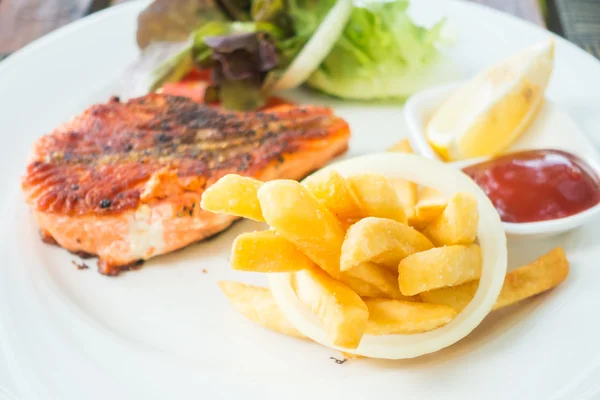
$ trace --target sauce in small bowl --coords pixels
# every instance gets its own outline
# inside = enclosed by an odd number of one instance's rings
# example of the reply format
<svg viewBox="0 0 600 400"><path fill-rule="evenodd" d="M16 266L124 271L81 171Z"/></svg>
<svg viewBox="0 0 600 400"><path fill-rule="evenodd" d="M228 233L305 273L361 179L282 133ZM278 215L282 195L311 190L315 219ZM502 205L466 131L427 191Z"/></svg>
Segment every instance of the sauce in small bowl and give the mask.
<svg viewBox="0 0 600 400"><path fill-rule="evenodd" d="M536 149L513 152L492 158L486 157L449 163L454 167L461 170L478 184L490 199L500 215L506 234L513 237L528 237L541 238L561 234L581 226L600 216L600 163L594 158L583 158L561 150L549 149Z"/></svg>
<svg viewBox="0 0 600 400"><path fill-rule="evenodd" d="M567 152L556 150L528 150L505 155L463 168L463 171L479 185L490 199L499 213L503 222L520 223L545 221L568 217L589 209L600 203L600 179L593 169L581 159Z"/></svg>
<svg viewBox="0 0 600 400"><path fill-rule="evenodd" d="M547 201L544 197L532 192L542 190L539 186L516 182L522 172L520 163L513 162L510 168L516 173L508 176L510 183L521 187L513 192L493 193L493 185L506 180L506 175L501 179L494 176L484 184L489 186L489 195L496 198L493 202L502 215L504 229L507 235L515 237L534 237L538 238L560 234L582 226L600 216L600 205L593 195L584 195L579 200L570 198L565 204L560 198L560 191L558 189L559 200L554 199L557 209L541 211L528 211L526 206L533 204L531 197ZM532 150L549 152L549 159L544 159L548 164L550 159L559 159L562 152L564 162L568 162L575 170L584 175L579 176L587 183L590 176L594 182L592 186L597 188L597 181L600 176L600 155L594 145L580 129L573 119L551 100L547 98L536 119L522 136L506 150L500 157L526 153ZM419 154L428 158L441 159L425 138L426 125L433 114L441 105L463 82L457 82L431 88L412 96L407 102L404 111L413 146ZM456 168L463 169L490 161L489 157L453 162L449 164ZM532 176L540 175L548 178L557 166L546 165L535 174L531 169ZM472 169L465 172L480 181L488 179L481 176L482 172L475 173ZM503 210L505 198L509 198L512 205L509 211ZM550 185L545 188L556 195L558 191ZM577 189L563 187L561 190L575 193ZM561 181L566 178L556 177L555 181ZM568 186L575 184L571 182L562 184Z"/></svg>

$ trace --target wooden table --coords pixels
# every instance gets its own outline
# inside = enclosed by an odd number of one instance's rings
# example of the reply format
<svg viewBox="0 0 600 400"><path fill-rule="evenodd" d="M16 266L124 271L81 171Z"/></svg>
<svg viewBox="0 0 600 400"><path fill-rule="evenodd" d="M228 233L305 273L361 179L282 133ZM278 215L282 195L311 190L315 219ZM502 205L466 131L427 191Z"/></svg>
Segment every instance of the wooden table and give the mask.
<svg viewBox="0 0 600 400"><path fill-rule="evenodd" d="M3 54L9 54L17 50L33 40L57 28L84 16L111 3L111 0L0 0L0 60ZM520 17L542 26L544 22L538 0L469 0L495 8ZM112 3L124 2L128 0L113 0Z"/></svg>

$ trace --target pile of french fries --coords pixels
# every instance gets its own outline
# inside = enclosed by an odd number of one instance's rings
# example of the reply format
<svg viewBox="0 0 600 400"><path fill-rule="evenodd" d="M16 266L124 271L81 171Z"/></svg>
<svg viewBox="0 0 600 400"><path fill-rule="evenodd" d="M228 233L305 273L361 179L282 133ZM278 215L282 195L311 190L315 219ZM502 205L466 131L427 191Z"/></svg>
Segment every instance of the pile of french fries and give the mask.
<svg viewBox="0 0 600 400"><path fill-rule="evenodd" d="M204 193L201 206L208 211L233 215L267 223L272 229L240 234L233 243L231 265L236 270L267 273L291 273L296 296L319 319L332 344L352 350L358 346L363 335L414 334L433 330L450 322L474 297L481 273L482 255L477 241L478 211L475 198L470 193L458 193L448 198L431 188L421 187L413 182L371 174L344 177L332 170L315 173L301 183L289 180L263 182L236 175L226 175ZM563 250L557 248L532 263L508 273L494 309L507 306L555 287L568 276L569 265ZM279 309L269 289L224 280L219 286L239 312L265 327L290 336L303 337ZM413 152L407 142L401 142L393 151Z"/></svg>

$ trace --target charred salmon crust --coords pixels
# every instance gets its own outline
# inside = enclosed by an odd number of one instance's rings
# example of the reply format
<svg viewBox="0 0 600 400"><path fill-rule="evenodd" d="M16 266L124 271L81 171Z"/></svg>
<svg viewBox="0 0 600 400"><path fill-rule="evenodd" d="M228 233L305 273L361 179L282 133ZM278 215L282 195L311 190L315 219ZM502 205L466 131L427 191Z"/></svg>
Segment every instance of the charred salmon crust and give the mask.
<svg viewBox="0 0 600 400"><path fill-rule="evenodd" d="M101 271L112 276L124 267L159 254L164 254L214 234L226 228L232 221L231 217L216 215L199 210L198 203L203 191L226 173L236 173L265 180L280 178L299 179L347 149L350 127L327 107L280 105L261 112L231 112L199 104L184 97L150 94L127 102L114 98L107 103L93 106L35 143L26 172L22 179L22 191L46 239L51 239L72 252L82 252L99 255Z"/></svg>

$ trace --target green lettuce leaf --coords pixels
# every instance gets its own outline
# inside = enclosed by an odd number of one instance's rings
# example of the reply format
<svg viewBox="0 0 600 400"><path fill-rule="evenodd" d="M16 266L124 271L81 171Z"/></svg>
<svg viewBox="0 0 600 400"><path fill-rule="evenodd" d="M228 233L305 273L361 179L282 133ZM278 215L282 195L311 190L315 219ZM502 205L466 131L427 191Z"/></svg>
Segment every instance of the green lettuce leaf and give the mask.
<svg viewBox="0 0 600 400"><path fill-rule="evenodd" d="M310 77L307 83L310 87L341 98L360 99L404 98L422 87L427 80L428 71L438 58L437 44L440 40L440 35L444 20L429 29L415 25L407 13L408 0L375 1L371 0L355 4L351 17L344 30L333 49L321 65Z"/></svg>
<svg viewBox="0 0 600 400"><path fill-rule="evenodd" d="M292 26L293 34L283 37L276 41L276 45L279 57L279 62L278 66L267 74L263 83L263 87L266 96L274 85L280 78L287 68L319 27L321 23L331 8L335 4L335 0L287 0L286 5L285 12ZM265 8L269 0L265 0L262 4ZM279 0L270 0L271 3L279 3Z"/></svg>
<svg viewBox="0 0 600 400"><path fill-rule="evenodd" d="M294 32L293 27L293 22L287 10L287 4L286 0L255 0L252 2L251 13L251 19L256 22L265 22L270 23L278 27L285 36L288 37L293 36Z"/></svg>
<svg viewBox="0 0 600 400"><path fill-rule="evenodd" d="M286 11L293 27L293 35L282 40L277 43L278 48L282 61L281 68L287 66L296 56L319 27L321 23L331 8L335 4L335 0L288 0Z"/></svg>
<svg viewBox="0 0 600 400"><path fill-rule="evenodd" d="M168 82L177 82L187 75L195 66L190 49L192 48L188 45L168 59L160 64L152 71L150 79L150 91L155 91Z"/></svg>

